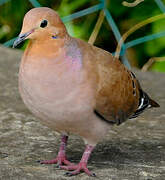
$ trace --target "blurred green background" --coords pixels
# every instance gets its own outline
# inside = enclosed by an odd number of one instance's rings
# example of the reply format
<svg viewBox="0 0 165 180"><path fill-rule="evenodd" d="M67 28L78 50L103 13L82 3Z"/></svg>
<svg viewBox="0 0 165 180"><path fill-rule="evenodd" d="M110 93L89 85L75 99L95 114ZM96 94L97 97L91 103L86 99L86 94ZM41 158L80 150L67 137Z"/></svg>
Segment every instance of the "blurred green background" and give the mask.
<svg viewBox="0 0 165 180"><path fill-rule="evenodd" d="M157 5L154 0L146 0L138 5L134 7L126 7L122 5L123 0L109 0L107 3L107 9L111 12L112 16L118 27L121 34L125 33L127 31L136 24L148 18L162 13ZM33 7L32 3L28 0L0 0L0 43L2 44L18 35L21 29L23 17L24 17L25 13ZM141 69L148 60L153 57L165 57L165 36L157 39L140 44L126 50L126 54L131 66L135 66ZM69 15L73 13L90 7L99 3L99 0L48 0L50 1L42 0L37 0L41 5L49 7L57 11L61 17ZM87 42L96 23L100 11L98 11L89 15L81 17L72 21L65 23L70 35L83 39ZM116 50L117 42L109 25L105 18L95 42L95 45L104 49L110 52L114 52ZM154 22L154 23L145 26L132 34L126 41L127 42L143 36L165 31L165 19ZM154 71L165 72L165 58L161 61L156 62L148 69ZM135 0L127 0L127 2L132 2ZM24 49L24 44L20 49ZM165 0L161 1L165 4Z"/></svg>

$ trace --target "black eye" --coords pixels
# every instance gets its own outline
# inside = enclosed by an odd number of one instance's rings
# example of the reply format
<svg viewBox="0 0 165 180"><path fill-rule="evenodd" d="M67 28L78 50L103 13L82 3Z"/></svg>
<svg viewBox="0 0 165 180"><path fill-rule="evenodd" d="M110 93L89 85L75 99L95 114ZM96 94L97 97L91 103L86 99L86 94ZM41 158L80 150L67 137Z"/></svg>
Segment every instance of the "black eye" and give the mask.
<svg viewBox="0 0 165 180"><path fill-rule="evenodd" d="M40 25L40 27L44 28L45 27L47 26L48 22L47 20L43 20Z"/></svg>

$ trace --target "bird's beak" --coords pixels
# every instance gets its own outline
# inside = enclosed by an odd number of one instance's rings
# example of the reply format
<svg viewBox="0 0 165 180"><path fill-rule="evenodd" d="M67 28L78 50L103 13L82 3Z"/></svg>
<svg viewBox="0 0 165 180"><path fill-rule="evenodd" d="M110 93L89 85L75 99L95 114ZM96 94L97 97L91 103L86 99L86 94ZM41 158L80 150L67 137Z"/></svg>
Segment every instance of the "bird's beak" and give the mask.
<svg viewBox="0 0 165 180"><path fill-rule="evenodd" d="M30 31L19 35L17 39L15 40L13 44L13 48L15 48L17 46L27 38L25 37L28 37L33 31L34 33L34 29Z"/></svg>

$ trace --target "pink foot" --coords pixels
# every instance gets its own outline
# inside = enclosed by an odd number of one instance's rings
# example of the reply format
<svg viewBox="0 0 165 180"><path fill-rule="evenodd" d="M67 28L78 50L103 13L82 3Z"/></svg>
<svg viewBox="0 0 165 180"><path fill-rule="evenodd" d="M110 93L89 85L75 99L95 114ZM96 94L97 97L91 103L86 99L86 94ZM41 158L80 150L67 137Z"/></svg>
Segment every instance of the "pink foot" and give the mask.
<svg viewBox="0 0 165 180"><path fill-rule="evenodd" d="M77 165L73 165L65 166L60 166L61 169L68 170L68 171L75 170L71 172L67 172L66 175L69 176L77 175L78 174L82 171L86 173L87 175L95 177L96 175L96 174L89 171L87 167L87 163L83 162L81 162Z"/></svg>
<svg viewBox="0 0 165 180"><path fill-rule="evenodd" d="M52 160L48 160L40 161L40 164L57 164L57 166L60 166L64 164L65 165L74 165L74 164L67 160L66 156L56 156L58 157Z"/></svg>
<svg viewBox="0 0 165 180"><path fill-rule="evenodd" d="M57 166L60 166L64 164L65 165L74 165L74 164L68 161L66 157L65 151L68 137L69 136L63 135L61 139L61 141L60 148L58 153L57 158L56 158L52 160L38 161L42 164L57 164Z"/></svg>
<svg viewBox="0 0 165 180"><path fill-rule="evenodd" d="M81 160L78 165L61 166L59 167L62 169L70 171L73 170L72 172L67 172L66 175L71 176L79 174L82 171L86 173L86 174L90 176L94 176L94 177L96 176L95 173L90 172L87 167L87 163L91 153L94 147L94 146L87 145L82 157Z"/></svg>

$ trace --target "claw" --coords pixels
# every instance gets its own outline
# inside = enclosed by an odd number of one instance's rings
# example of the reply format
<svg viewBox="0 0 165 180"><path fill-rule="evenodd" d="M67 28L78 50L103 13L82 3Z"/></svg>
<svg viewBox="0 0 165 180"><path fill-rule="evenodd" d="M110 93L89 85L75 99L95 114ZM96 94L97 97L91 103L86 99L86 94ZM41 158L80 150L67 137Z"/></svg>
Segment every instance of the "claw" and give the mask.
<svg viewBox="0 0 165 180"><path fill-rule="evenodd" d="M68 176L72 176L74 175L70 172L66 172L65 175Z"/></svg>
<svg viewBox="0 0 165 180"><path fill-rule="evenodd" d="M82 171L83 171L88 175L94 177L96 176L96 174L89 171L87 167L87 163L81 162L77 165L67 166L60 166L61 170L62 169L70 171L73 170L75 171L65 173L65 175L70 176L76 175L80 173Z"/></svg>
<svg viewBox="0 0 165 180"><path fill-rule="evenodd" d="M96 177L96 174L94 173L91 174L92 177Z"/></svg>
<svg viewBox="0 0 165 180"><path fill-rule="evenodd" d="M71 162L67 160L65 156L57 156L57 158L52 160L51 160L37 161L41 164L56 164L56 165L59 169L60 166L64 164L65 165L73 165L73 163L71 163Z"/></svg>

